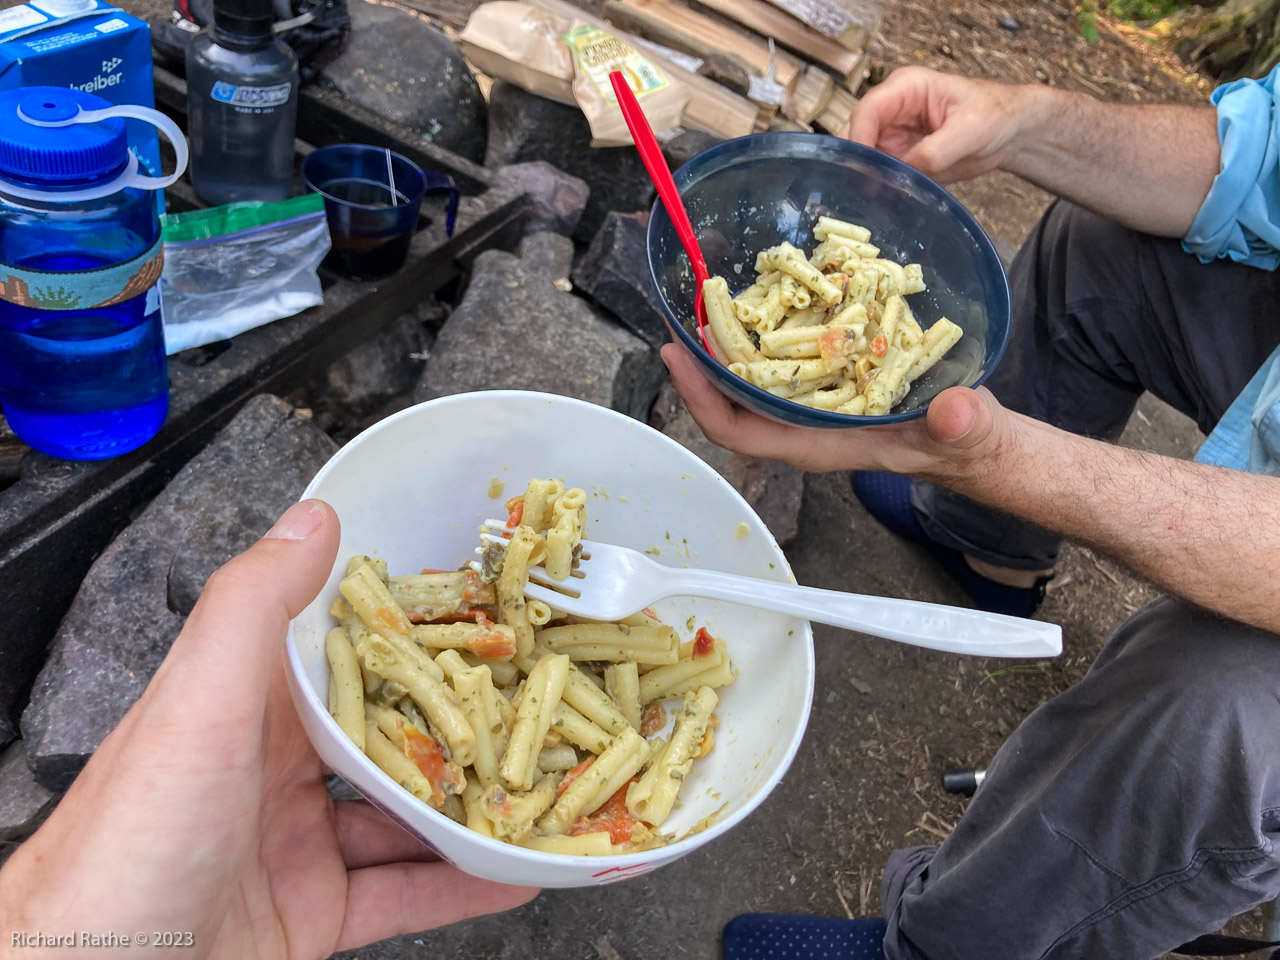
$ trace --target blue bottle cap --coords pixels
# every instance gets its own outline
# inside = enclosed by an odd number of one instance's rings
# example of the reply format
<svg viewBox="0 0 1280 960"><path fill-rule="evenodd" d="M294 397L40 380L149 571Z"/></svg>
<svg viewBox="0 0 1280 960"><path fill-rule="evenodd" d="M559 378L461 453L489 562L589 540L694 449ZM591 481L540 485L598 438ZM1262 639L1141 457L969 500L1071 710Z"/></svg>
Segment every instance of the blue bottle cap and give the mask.
<svg viewBox="0 0 1280 960"><path fill-rule="evenodd" d="M55 122L72 118L81 110L98 110L110 107L109 102L100 97L77 90L54 87L23 87L0 92L0 178L29 185L56 187L74 187L112 179L123 171L130 160L123 119L114 118L98 122L56 127L43 127L26 122L21 114L40 121Z"/></svg>

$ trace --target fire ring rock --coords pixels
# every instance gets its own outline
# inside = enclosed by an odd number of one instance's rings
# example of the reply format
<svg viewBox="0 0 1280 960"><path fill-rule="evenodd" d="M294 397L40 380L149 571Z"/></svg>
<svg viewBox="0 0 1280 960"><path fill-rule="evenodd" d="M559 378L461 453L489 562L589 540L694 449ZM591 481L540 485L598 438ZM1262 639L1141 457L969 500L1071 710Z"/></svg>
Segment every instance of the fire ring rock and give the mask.
<svg viewBox="0 0 1280 960"><path fill-rule="evenodd" d="M403 9L362 0L351 0L349 7L352 23L349 43L340 57L324 69L321 78L348 100L385 119L415 130L429 141L477 163L483 160L486 142L486 106L478 86L455 43L421 17Z"/></svg>
<svg viewBox="0 0 1280 960"><path fill-rule="evenodd" d="M265 533L337 448L333 441L282 399L265 395L254 398L93 563L57 633L21 722L28 766L41 785L54 792L66 790L92 753L140 695L176 637L210 573Z"/></svg>
<svg viewBox="0 0 1280 960"><path fill-rule="evenodd" d="M541 391L583 399L644 420L660 385L663 371L656 351L597 312L588 302L560 291L549 276L533 270L515 256L501 251L487 251L475 260L472 279L464 297L441 331L416 394L418 401L478 390L513 389Z"/></svg>

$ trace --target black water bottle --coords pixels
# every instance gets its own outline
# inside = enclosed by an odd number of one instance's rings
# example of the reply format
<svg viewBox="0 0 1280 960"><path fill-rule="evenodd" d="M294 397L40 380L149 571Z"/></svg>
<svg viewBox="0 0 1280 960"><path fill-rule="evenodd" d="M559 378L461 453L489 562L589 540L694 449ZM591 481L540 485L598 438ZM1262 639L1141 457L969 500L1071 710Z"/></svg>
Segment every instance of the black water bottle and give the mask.
<svg viewBox="0 0 1280 960"><path fill-rule="evenodd" d="M275 201L287 198L291 192L299 76L297 58L289 47L274 36L273 0L215 0L212 23L190 44L186 57L191 179L196 192L211 205L247 200Z"/></svg>

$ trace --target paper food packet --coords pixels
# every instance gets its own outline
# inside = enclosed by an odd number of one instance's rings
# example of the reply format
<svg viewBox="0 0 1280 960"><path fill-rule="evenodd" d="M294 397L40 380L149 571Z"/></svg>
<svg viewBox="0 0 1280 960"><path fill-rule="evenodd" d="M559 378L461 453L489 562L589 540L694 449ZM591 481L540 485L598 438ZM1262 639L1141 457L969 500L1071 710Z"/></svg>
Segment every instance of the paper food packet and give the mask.
<svg viewBox="0 0 1280 960"><path fill-rule="evenodd" d="M684 110L690 99L690 92L664 68L644 56L630 44L611 33L585 21L577 20L563 38L573 56L574 73L573 90L575 99L590 123L594 146L631 145L632 139L609 79L611 71L621 71L655 132L659 135L681 125Z"/></svg>
<svg viewBox="0 0 1280 960"><path fill-rule="evenodd" d="M482 72L514 84L540 96L576 104L586 116L592 132L592 146L630 146L632 141L608 78L610 71L620 70L628 80L655 133L660 135L679 127L691 95L686 85L674 77L664 65L646 56L615 34L587 21L567 18L512 0L498 0L476 8L460 38L465 56Z"/></svg>
<svg viewBox="0 0 1280 960"><path fill-rule="evenodd" d="M465 57L480 71L497 79L505 80L534 94L571 105L575 103L572 86L574 75L573 58L562 37L571 24L554 14L536 9L526 3L501 0L480 5L472 14L459 39Z"/></svg>

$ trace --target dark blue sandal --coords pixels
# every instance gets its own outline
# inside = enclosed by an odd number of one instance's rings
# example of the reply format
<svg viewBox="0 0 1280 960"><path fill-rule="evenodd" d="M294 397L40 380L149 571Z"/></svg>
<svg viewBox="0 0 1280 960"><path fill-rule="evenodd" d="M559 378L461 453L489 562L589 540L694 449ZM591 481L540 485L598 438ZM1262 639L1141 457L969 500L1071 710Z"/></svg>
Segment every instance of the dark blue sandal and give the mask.
<svg viewBox="0 0 1280 960"><path fill-rule="evenodd" d="M978 608L991 612L1022 617L1030 617L1044 600L1046 586L1051 577L1042 577L1033 588L1020 588L1003 585L977 573L968 565L962 553L944 546L931 539L922 526L911 501L912 478L884 471L855 471L852 478L854 493L874 517L893 533L923 547L960 585Z"/></svg>
<svg viewBox="0 0 1280 960"><path fill-rule="evenodd" d="M744 914L733 919L723 928L724 960L884 960L883 945L887 924L882 918L845 919L779 914Z"/></svg>

